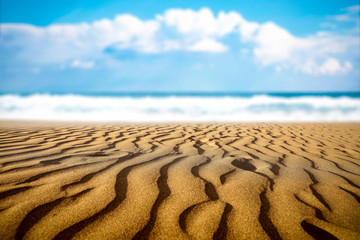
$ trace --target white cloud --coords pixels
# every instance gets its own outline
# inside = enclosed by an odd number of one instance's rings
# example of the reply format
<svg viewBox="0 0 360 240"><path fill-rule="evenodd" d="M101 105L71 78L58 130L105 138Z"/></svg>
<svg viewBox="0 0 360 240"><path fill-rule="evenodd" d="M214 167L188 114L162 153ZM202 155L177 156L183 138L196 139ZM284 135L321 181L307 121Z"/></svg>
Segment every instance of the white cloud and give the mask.
<svg viewBox="0 0 360 240"><path fill-rule="evenodd" d="M164 40L162 43L162 47L163 51L179 50L181 49L181 45L179 41L175 40Z"/></svg>
<svg viewBox="0 0 360 240"><path fill-rule="evenodd" d="M343 9L341 10L346 13L342 14L332 16L332 17L335 21L342 22L348 22L350 21L359 22L359 17L358 15L360 11L360 5L353 5L355 6L351 6Z"/></svg>
<svg viewBox="0 0 360 240"><path fill-rule="evenodd" d="M191 51L204 52L212 52L214 53L227 51L227 46L223 45L224 44L218 42L213 39L204 39L188 47L187 49Z"/></svg>
<svg viewBox="0 0 360 240"><path fill-rule="evenodd" d="M254 55L262 64L267 65L275 63L284 61L290 58L294 47L300 42L286 30L270 22L271 23L266 23L261 26L257 33L252 40L256 43L256 47L254 49Z"/></svg>
<svg viewBox="0 0 360 240"><path fill-rule="evenodd" d="M338 15L334 16L334 19L337 21L342 22L349 21L351 20L351 16L348 14L340 14L342 15Z"/></svg>
<svg viewBox="0 0 360 240"><path fill-rule="evenodd" d="M342 9L350 13L359 13L360 11L360 5L355 5Z"/></svg>
<svg viewBox="0 0 360 240"><path fill-rule="evenodd" d="M27 24L0 24L2 34L0 40L2 46L11 48L17 47L22 49L16 57L20 60L36 63L48 64L68 62L75 59L90 59L102 57L103 51L106 47L112 44L116 44L120 49L135 49L140 52L157 52L154 35L159 29L159 24L156 20L143 21L131 15L118 15L114 20L104 19L91 23L69 24L55 24L44 27L39 27Z"/></svg>
<svg viewBox="0 0 360 240"><path fill-rule="evenodd" d="M142 20L133 15L127 14L118 15L113 19L103 19L90 23L68 24L56 24L45 27L39 27L27 24L1 24L0 46L4 48L15 49L13 57L18 60L38 64L56 64L87 69L93 68L95 63L107 63L106 59L111 58L103 52L110 47L116 51L129 50L144 54L151 53L164 53L170 51L191 51L217 53L229 51L233 46L227 46L222 40L231 34L239 39L238 43L241 49L249 49L258 63L265 66L273 66L276 71L291 70L308 74L343 74L351 70L353 66L346 57L359 51L358 46L360 41L358 36L343 36L318 32L311 36L301 37L296 37L288 30L272 22L262 23L246 21L240 13L220 11L217 15L207 8L203 8L197 11L189 9L170 9L150 20ZM344 9L346 16L359 12L359 5Z"/></svg>
<svg viewBox="0 0 360 240"><path fill-rule="evenodd" d="M71 67L76 68L90 69L94 67L95 63L92 61L84 61L77 59L73 61L70 65Z"/></svg>
<svg viewBox="0 0 360 240"><path fill-rule="evenodd" d="M315 62L311 60L308 61L299 67L299 70L306 73L316 75L330 75L341 74L346 73L353 69L353 68L352 64L348 61L346 61L342 64L340 63L338 59L329 57L322 64L318 64Z"/></svg>
<svg viewBox="0 0 360 240"><path fill-rule="evenodd" d="M341 64L337 59L333 58L328 58L319 68L319 72L323 74L330 74L341 73L345 73L352 69L353 66L352 65L350 62L346 61L343 66Z"/></svg>
<svg viewBox="0 0 360 240"><path fill-rule="evenodd" d="M342 68L340 61L333 56L336 55L342 55L347 53L352 47L356 47L359 43L359 38L355 37L342 37L320 32L316 35L300 38L293 35L285 29L273 23L269 22L262 25L260 27L253 39L255 44L254 53L256 60L265 66L274 65L276 69L293 69L297 72L301 72L309 74L317 74L330 75L340 73L345 73L353 69L345 62ZM334 65L336 60L337 66Z"/></svg>
<svg viewBox="0 0 360 240"><path fill-rule="evenodd" d="M207 37L222 37L235 32L240 32L242 40L249 40L260 26L258 23L246 21L239 13L232 11L228 13L220 11L216 17L211 10L207 8L203 8L198 11L187 9L169 9L162 15L157 15L157 19L161 22L165 23L166 26L175 28L178 32L182 34L200 38Z"/></svg>
<svg viewBox="0 0 360 240"><path fill-rule="evenodd" d="M241 38L244 41L251 41L254 37L256 33L259 29L261 25L259 23L253 22L249 22L243 19L242 19L239 24L240 24L239 26Z"/></svg>
<svg viewBox="0 0 360 240"><path fill-rule="evenodd" d="M124 48L128 48L135 45L143 51L151 51L152 47L152 43L154 35L159 29L159 24L155 21L143 21L133 16L128 14L116 16L113 20L105 19L93 22L87 32L87 35L93 39L93 43L99 47L104 47L110 44L115 43L121 43ZM146 41L148 45L144 44Z"/></svg>
<svg viewBox="0 0 360 240"><path fill-rule="evenodd" d="M235 27L238 25L242 18L238 13L232 12L227 14L221 11L216 18L213 13L209 8L203 8L198 11L196 11L189 9L184 10L182 9L172 9L165 11L164 15L157 15L158 20L165 23L168 27L173 27L180 33L193 35L201 37L208 36L215 36L220 37L230 33L234 31Z"/></svg>

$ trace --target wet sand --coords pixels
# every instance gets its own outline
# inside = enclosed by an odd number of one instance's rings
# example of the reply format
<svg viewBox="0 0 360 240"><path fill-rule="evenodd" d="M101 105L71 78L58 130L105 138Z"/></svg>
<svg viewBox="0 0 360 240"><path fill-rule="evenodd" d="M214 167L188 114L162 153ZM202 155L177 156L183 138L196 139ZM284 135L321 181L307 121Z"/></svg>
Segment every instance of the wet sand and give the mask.
<svg viewBox="0 0 360 240"><path fill-rule="evenodd" d="M11 122L1 121L0 129L0 239L203 239L360 239L360 124L187 124L97 124L29 122Z"/></svg>

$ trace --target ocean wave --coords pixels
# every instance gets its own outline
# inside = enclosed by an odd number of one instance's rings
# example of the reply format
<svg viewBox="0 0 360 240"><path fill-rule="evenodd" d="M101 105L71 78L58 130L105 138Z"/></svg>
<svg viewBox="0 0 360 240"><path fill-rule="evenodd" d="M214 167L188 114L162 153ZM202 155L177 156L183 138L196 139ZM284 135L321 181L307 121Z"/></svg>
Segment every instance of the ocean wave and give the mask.
<svg viewBox="0 0 360 240"><path fill-rule="evenodd" d="M207 121L261 122L277 121L276 122L320 121L324 122L329 121L341 122L352 121L360 122L360 98L347 97L313 96L281 97L277 96L259 95L247 97L221 96L223 97L176 96L156 97L152 96L142 97L120 96L122 97L110 96L57 95L43 94L36 94L25 96L10 94L0 95L0 119L43 120L96 121L152 122L196 121L200 122Z"/></svg>

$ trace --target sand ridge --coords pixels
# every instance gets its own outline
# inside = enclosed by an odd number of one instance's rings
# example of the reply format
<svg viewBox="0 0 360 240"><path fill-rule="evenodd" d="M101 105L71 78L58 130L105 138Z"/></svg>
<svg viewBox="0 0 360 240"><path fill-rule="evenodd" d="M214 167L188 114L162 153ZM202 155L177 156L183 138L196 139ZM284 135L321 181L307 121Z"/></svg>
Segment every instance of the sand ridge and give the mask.
<svg viewBox="0 0 360 240"><path fill-rule="evenodd" d="M28 124L1 122L0 127L0 239L216 239L350 239L360 239L360 124L232 124L72 124L68 123L48 124Z"/></svg>

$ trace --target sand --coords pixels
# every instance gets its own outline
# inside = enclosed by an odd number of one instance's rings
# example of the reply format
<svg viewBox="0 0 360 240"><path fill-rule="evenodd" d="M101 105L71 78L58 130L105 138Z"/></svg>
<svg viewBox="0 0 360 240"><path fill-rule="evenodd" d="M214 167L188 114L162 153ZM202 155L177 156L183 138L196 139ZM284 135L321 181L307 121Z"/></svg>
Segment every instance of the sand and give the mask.
<svg viewBox="0 0 360 240"><path fill-rule="evenodd" d="M0 239L189 239L360 239L360 124L187 124L103 124L16 122L2 122L0 126Z"/></svg>

